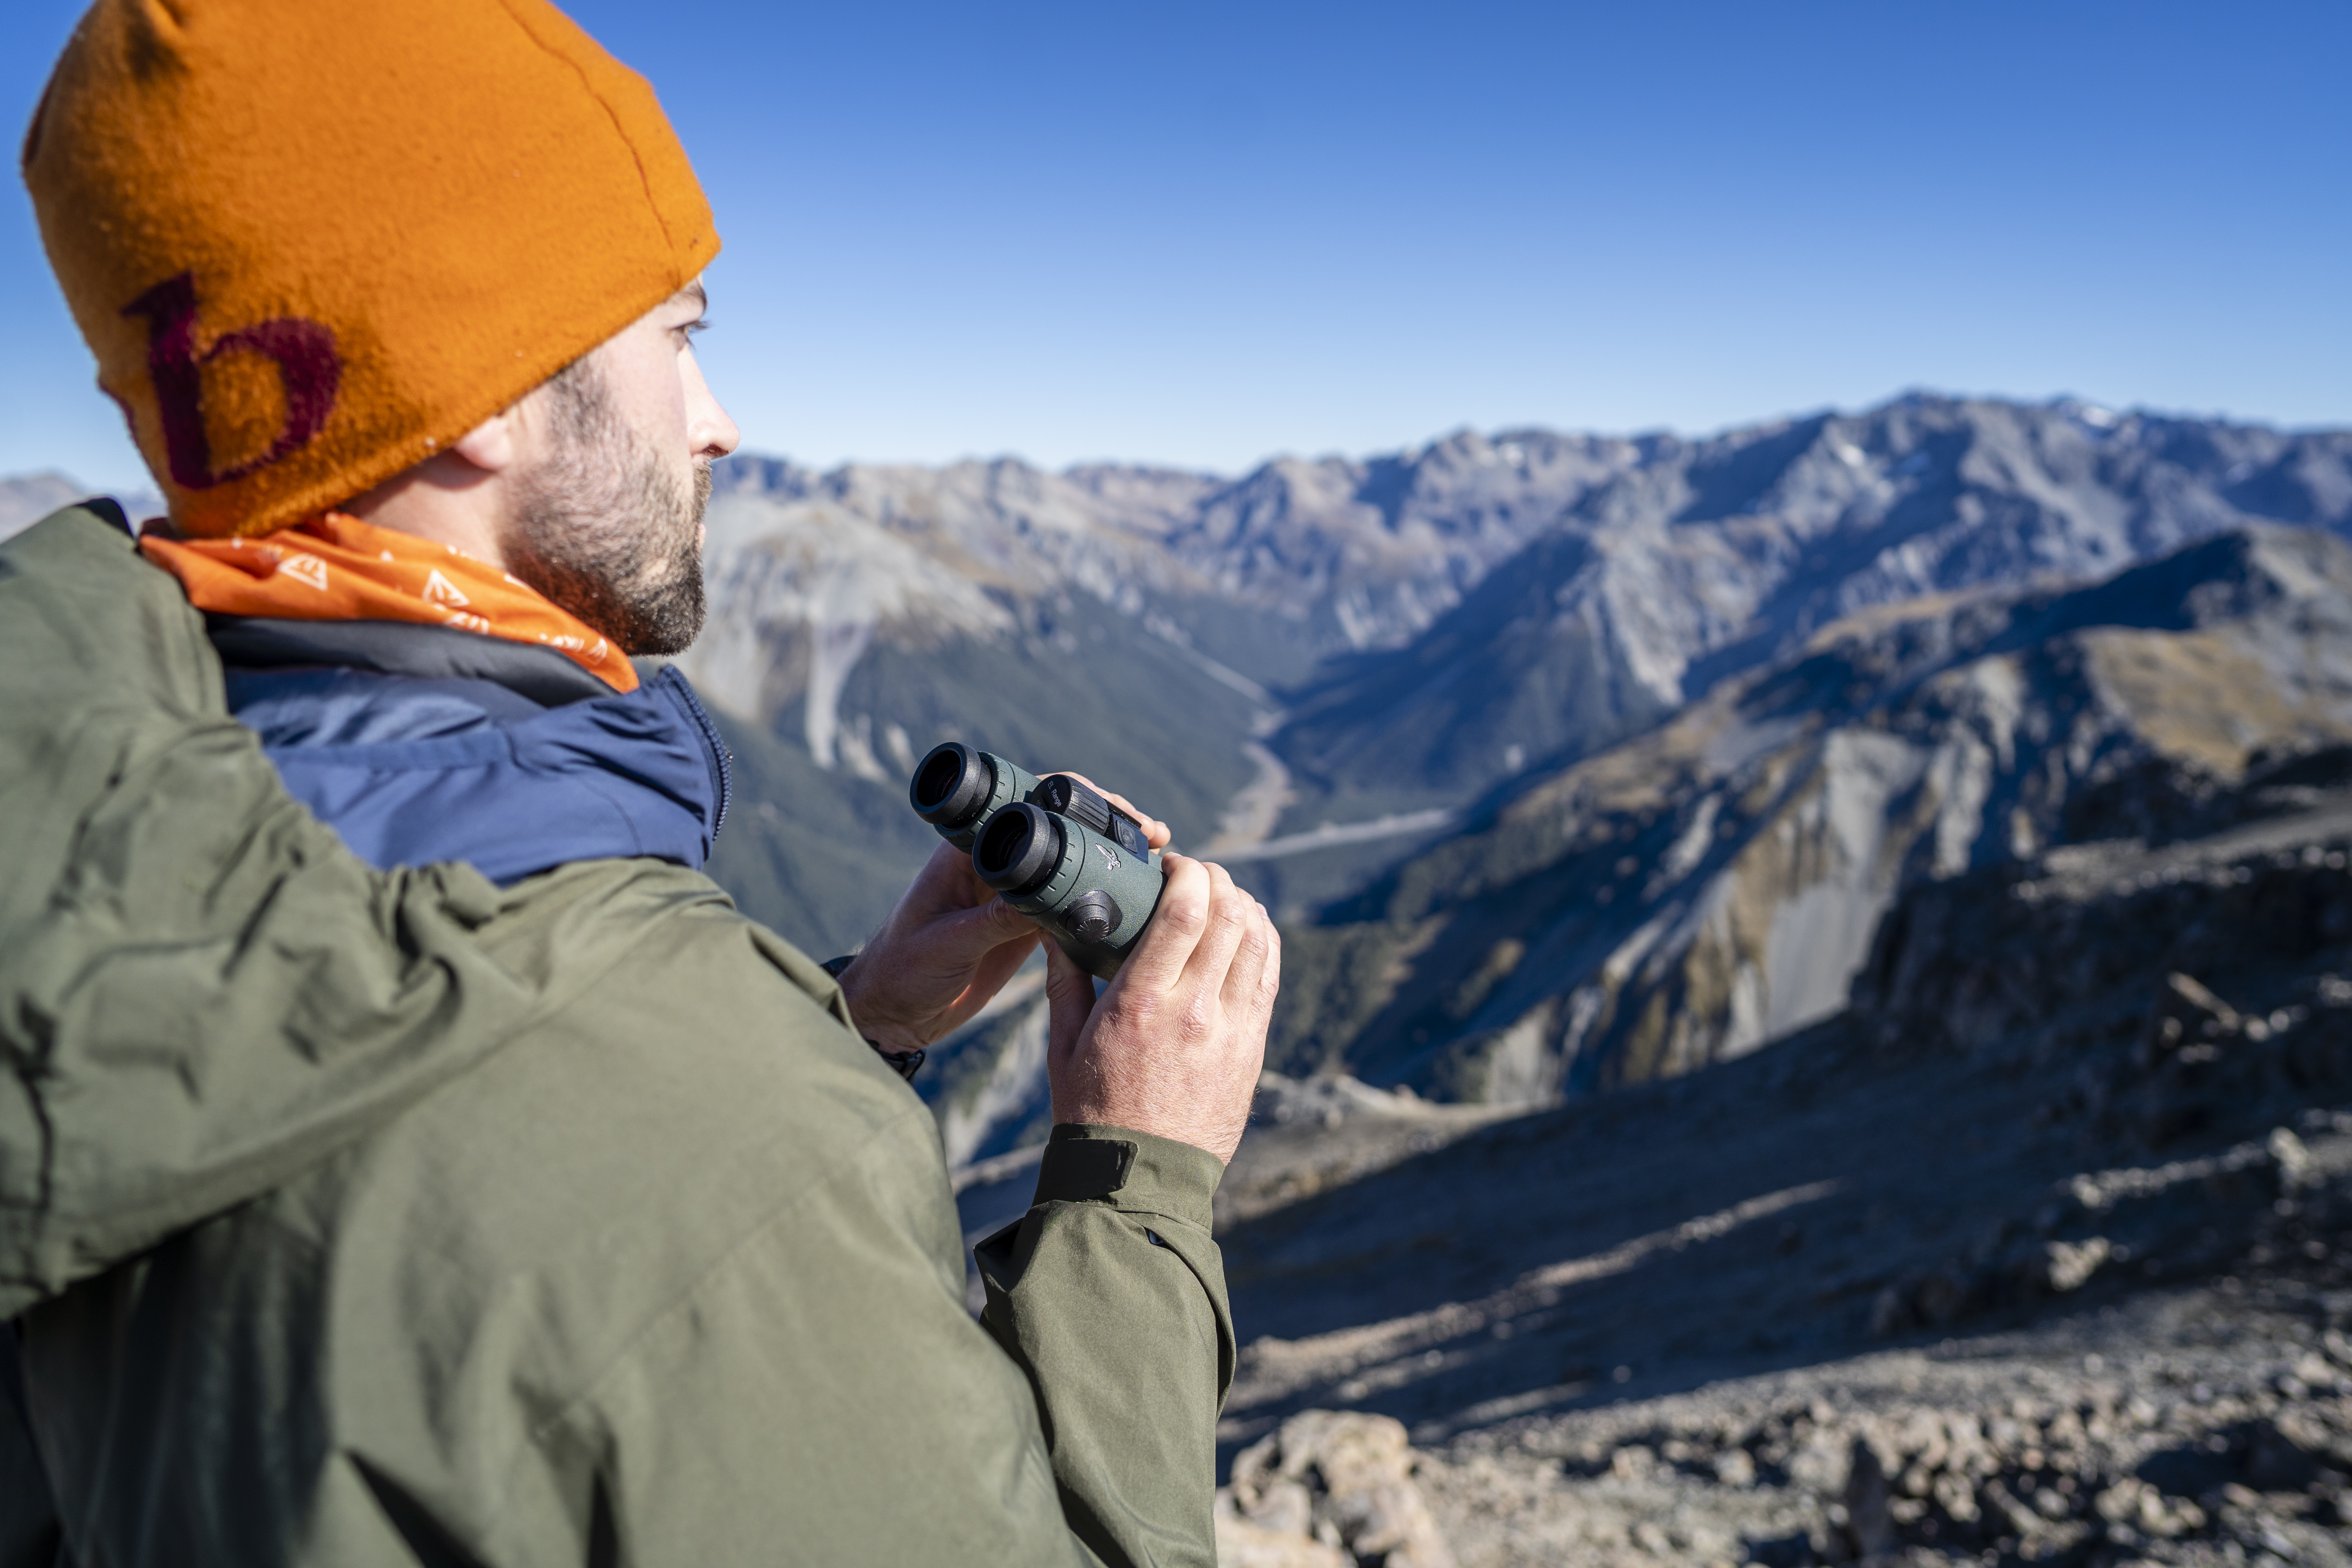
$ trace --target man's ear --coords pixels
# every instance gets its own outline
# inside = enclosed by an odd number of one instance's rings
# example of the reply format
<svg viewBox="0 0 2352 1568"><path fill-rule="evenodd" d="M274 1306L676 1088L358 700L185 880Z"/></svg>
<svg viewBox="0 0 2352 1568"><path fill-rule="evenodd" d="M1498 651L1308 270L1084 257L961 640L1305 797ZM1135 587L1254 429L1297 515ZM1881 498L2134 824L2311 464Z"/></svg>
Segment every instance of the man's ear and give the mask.
<svg viewBox="0 0 2352 1568"><path fill-rule="evenodd" d="M449 450L485 472L499 473L513 466L518 457L516 410L509 408L480 423L453 443Z"/></svg>

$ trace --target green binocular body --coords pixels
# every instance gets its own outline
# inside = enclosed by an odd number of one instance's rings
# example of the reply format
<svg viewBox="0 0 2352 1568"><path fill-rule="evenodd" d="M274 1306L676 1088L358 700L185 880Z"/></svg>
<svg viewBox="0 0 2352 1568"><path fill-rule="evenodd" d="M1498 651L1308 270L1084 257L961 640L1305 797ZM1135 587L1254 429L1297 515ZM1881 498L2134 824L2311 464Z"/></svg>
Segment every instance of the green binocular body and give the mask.
<svg viewBox="0 0 2352 1568"><path fill-rule="evenodd" d="M943 837L971 854L975 873L1015 909L1033 919L1080 966L1104 980L1116 973L1156 909L1162 885L1160 850L1150 848L1140 825L1093 790L1064 774L1040 780L1003 757L950 742L935 748L919 763L909 784L910 804Z"/></svg>

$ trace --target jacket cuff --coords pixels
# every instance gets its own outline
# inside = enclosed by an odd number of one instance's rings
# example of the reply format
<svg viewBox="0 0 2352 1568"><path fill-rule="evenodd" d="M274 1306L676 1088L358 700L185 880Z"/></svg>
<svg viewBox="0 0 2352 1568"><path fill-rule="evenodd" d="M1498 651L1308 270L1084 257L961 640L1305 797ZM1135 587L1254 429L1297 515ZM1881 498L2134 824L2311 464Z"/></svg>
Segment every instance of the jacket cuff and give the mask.
<svg viewBox="0 0 2352 1568"><path fill-rule="evenodd" d="M1141 1131L1096 1124L1056 1124L1041 1159L1034 1202L1105 1200L1122 1211L1160 1214L1208 1229L1212 1226L1212 1199L1225 1168L1215 1156L1197 1147Z"/></svg>

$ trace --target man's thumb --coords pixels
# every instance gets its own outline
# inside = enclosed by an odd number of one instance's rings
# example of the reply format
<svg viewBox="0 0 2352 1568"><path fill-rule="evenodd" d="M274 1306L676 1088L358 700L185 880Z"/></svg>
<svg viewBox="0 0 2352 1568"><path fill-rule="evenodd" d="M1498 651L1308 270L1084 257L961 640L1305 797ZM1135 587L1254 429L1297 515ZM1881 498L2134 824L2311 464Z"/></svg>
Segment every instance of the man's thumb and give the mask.
<svg viewBox="0 0 2352 1568"><path fill-rule="evenodd" d="M1074 1044L1091 1013L1097 997L1093 976L1074 962L1059 945L1049 941L1045 944L1047 963L1046 987L1049 1007L1049 1030L1053 1044L1058 1049Z"/></svg>
<svg viewBox="0 0 2352 1568"><path fill-rule="evenodd" d="M1035 929L1027 919L998 896L982 904L958 912L943 924L943 934L974 958L1005 942L1033 933Z"/></svg>
<svg viewBox="0 0 2352 1568"><path fill-rule="evenodd" d="M1035 929L1030 918L1015 909L1001 896L997 896L980 907L974 913L986 917L1009 935L1024 934Z"/></svg>

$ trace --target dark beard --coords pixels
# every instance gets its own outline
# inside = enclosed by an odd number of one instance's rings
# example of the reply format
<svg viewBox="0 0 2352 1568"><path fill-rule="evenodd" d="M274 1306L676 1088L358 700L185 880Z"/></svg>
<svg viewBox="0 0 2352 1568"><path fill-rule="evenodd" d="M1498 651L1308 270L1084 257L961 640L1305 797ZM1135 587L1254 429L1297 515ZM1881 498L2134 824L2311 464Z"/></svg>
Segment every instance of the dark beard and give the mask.
<svg viewBox="0 0 2352 1568"><path fill-rule="evenodd" d="M547 389L556 454L517 483L514 509L499 536L508 571L632 655L675 654L688 648L701 629L706 611L699 543L700 525L712 484L708 461L697 461L690 492L637 437L614 407L593 364L583 359L551 379Z"/></svg>

